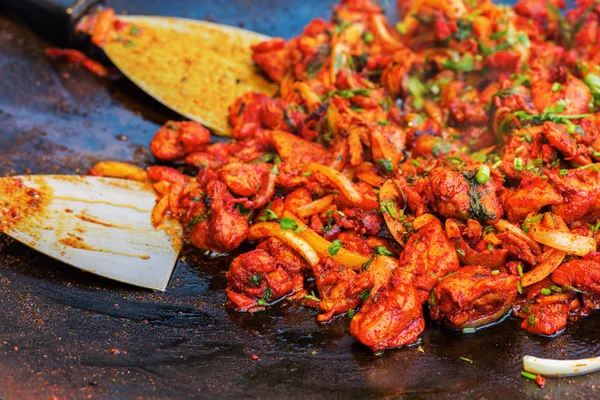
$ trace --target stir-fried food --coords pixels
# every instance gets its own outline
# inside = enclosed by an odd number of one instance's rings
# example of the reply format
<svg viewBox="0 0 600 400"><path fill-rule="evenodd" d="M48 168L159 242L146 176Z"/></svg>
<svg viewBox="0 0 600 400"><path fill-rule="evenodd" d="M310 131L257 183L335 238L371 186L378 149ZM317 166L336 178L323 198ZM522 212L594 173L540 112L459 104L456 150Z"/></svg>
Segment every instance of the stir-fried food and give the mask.
<svg viewBox="0 0 600 400"><path fill-rule="evenodd" d="M600 308L600 256L597 252L600 210L600 41L597 30L600 19L600 2L583 0L563 14L561 0L520 0L513 8L484 1L397 1L403 20L392 26L376 3L369 0L341 0L329 21L315 19L293 40L274 39L254 46L253 62L280 87L277 97L247 92L229 107L233 141L211 143L208 131L195 122L166 122L149 144L154 157L173 166L153 166L147 170L159 196L153 218L158 226L167 214L181 222L188 244L219 254L233 252L245 242L256 248L236 257L227 273L229 306L238 311L261 311L280 301L292 301L317 310L319 323L343 314L350 318L350 334L375 351L415 343L425 326L424 312L453 328L471 331L499 321L510 312L522 320L522 329L547 336L561 332L567 324ZM95 40L101 40L104 29L94 29Z"/></svg>

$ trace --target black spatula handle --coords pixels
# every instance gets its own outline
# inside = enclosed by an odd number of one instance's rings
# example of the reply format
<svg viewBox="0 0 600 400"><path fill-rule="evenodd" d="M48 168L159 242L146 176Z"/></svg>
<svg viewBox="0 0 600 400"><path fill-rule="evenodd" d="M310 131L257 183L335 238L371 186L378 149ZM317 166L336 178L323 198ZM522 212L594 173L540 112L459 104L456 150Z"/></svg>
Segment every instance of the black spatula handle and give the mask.
<svg viewBox="0 0 600 400"><path fill-rule="evenodd" d="M46 39L57 45L65 46L73 43L74 37L74 28L81 18L94 8L103 4L103 0L0 0L0 7L3 11L24 21Z"/></svg>

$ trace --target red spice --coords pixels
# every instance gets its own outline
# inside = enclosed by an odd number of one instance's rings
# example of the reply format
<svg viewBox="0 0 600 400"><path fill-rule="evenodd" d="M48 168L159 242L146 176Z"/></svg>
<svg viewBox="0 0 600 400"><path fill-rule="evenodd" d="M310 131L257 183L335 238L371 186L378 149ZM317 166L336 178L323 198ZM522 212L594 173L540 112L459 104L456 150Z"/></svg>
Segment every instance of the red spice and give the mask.
<svg viewBox="0 0 600 400"><path fill-rule="evenodd" d="M53 48L52 47L45 50L46 55L52 58L59 59L65 59L73 63L82 65L85 68L97 75L103 77L107 77L109 74L109 70L101 64L89 58L82 53L76 50L71 49L67 49Z"/></svg>
<svg viewBox="0 0 600 400"><path fill-rule="evenodd" d="M537 375L535 380L537 384L540 388L542 388L544 387L546 383L546 379L540 375Z"/></svg>

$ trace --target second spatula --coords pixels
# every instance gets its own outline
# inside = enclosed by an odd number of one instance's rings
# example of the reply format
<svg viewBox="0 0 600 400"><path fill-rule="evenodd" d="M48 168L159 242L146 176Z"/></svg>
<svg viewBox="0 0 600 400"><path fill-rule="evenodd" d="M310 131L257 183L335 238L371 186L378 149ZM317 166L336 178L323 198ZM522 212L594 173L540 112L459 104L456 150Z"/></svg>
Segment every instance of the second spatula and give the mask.
<svg viewBox="0 0 600 400"><path fill-rule="evenodd" d="M120 71L147 93L168 107L190 119L202 123L219 135L229 135L230 129L227 119L229 106L244 93L252 91L273 95L278 88L258 72L251 59L251 45L270 39L269 37L255 32L209 22L178 18L154 16L116 16L119 28L107 27L114 31L102 45L102 49ZM3 10L17 16L58 46L77 47L75 28L82 19L92 17L101 10L102 0L0 0Z"/></svg>

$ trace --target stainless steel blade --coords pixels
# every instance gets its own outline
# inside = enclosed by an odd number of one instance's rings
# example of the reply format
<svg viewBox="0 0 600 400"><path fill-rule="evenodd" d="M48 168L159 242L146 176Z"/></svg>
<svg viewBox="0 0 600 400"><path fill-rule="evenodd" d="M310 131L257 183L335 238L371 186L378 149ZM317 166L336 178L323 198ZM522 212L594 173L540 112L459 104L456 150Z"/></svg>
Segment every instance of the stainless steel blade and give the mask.
<svg viewBox="0 0 600 400"><path fill-rule="evenodd" d="M180 226L169 221L163 229L155 229L151 222L151 212L155 204L156 197L150 184L126 180L85 176L34 175L0 179L0 218L8 219L11 209L21 208L14 223L3 224L5 233L30 247L62 262L92 273L132 285L158 290L165 290L171 275L181 247L179 239ZM28 187L36 190L34 207L23 209L23 191L13 190L18 178Z"/></svg>

